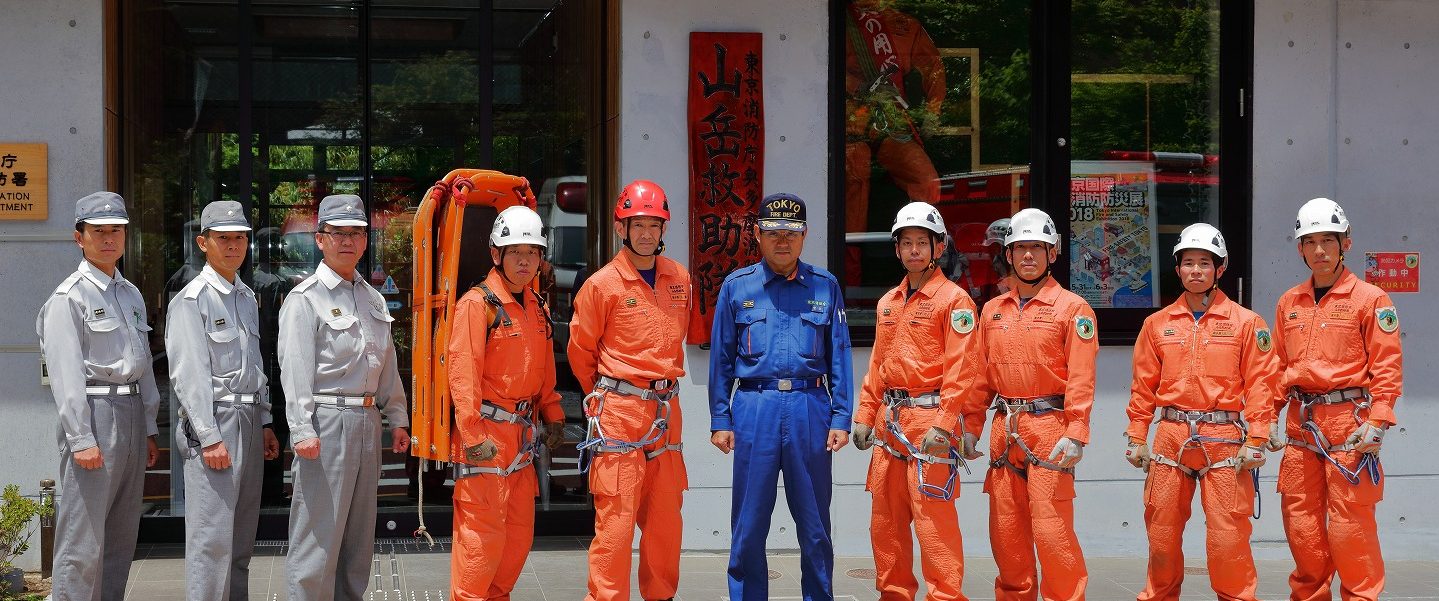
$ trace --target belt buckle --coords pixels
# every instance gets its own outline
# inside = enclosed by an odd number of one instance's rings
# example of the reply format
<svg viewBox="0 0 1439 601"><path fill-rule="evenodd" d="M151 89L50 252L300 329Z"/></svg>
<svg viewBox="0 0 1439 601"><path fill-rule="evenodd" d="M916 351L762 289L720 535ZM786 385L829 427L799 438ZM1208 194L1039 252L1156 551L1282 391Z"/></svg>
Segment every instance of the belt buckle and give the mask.
<svg viewBox="0 0 1439 601"><path fill-rule="evenodd" d="M782 379L778 381L777 390L782 391L789 391L793 389L793 385L791 380L787 379Z"/></svg>

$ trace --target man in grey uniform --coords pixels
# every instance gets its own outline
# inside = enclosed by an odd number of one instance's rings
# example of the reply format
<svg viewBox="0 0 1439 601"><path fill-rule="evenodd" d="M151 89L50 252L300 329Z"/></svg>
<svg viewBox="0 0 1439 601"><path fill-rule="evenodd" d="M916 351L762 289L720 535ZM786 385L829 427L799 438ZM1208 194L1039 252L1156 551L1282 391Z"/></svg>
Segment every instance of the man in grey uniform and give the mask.
<svg viewBox="0 0 1439 601"><path fill-rule="evenodd" d="M140 521L145 468L154 464L159 453L154 440L159 397L152 369L145 308L141 292L121 275L116 265L124 253L128 219L123 198L111 192L96 192L77 201L74 238L84 257L77 270L57 287L37 315L36 328L59 413L58 441L61 453L61 483L55 538L52 598L68 600L121 600L124 595Z"/></svg>
<svg viewBox="0 0 1439 601"><path fill-rule="evenodd" d="M188 283L169 304L165 336L172 390L181 405L181 422L174 441L184 461L187 599L248 601L248 570L258 524L263 460L278 458L279 444L272 430L267 380L259 348L258 306L255 294L236 274L246 257L250 229L240 202L218 200L207 205L201 215L201 234L194 240L207 261L200 274Z"/></svg>
<svg viewBox="0 0 1439 601"><path fill-rule="evenodd" d="M289 426L295 455L288 563L289 600L359 600L366 591L373 553L381 436L380 411L390 420L394 452L403 453L409 449L407 402L398 371L386 302L356 269L366 248L367 223L361 198L353 195L330 195L320 202L316 240L324 258L314 274L297 285L286 297L280 311L278 352Z"/></svg>

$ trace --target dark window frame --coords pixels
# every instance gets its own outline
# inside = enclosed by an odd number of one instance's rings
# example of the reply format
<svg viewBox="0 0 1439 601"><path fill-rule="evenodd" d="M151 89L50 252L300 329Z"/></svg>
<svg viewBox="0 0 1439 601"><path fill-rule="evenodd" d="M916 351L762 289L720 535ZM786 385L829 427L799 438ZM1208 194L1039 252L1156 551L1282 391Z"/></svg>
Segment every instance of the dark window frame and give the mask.
<svg viewBox="0 0 1439 601"><path fill-rule="evenodd" d="M1218 227L1226 234L1231 260L1219 287L1229 296L1247 307L1252 301L1252 215L1253 133L1252 120L1254 0L1224 1L1220 7L1219 104L1219 129L1221 161ZM1030 0L1031 91L1031 150L1030 205L1054 215L1065 245L1071 232L1068 216L1070 167L1071 86L1070 81L1071 3ZM842 275L847 257L844 221L833 217L844 214L844 37L847 0L830 1L829 136L829 210L827 260L831 272ZM1154 309L1096 308L1101 344L1123 346L1133 345L1144 320ZM1053 276L1067 288L1071 279L1067 252L1054 264ZM873 344L873 327L859 326L851 328L851 338L859 347Z"/></svg>

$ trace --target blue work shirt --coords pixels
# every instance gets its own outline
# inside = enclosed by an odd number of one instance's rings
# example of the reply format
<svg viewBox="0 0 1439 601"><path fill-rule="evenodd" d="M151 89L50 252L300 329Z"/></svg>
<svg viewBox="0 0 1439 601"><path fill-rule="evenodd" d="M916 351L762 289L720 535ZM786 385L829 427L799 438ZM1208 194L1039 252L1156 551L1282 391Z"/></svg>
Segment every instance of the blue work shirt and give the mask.
<svg viewBox="0 0 1439 601"><path fill-rule="evenodd" d="M800 261L791 279L777 274L763 261L734 271L725 280L718 294L712 327L709 384L712 432L733 430L729 403L735 379L797 379L826 377L831 408L830 429L850 430L853 394L851 345L844 308L842 287L831 273Z"/></svg>

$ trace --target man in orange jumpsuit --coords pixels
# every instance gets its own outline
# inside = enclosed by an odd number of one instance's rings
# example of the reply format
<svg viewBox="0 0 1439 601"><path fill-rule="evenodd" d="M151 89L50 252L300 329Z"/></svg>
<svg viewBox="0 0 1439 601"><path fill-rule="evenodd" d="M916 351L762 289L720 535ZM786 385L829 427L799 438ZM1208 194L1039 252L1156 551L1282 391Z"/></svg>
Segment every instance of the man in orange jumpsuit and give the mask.
<svg viewBox="0 0 1439 601"><path fill-rule="evenodd" d="M879 300L875 342L868 371L862 384L859 409L854 421L853 436L857 448L881 447L872 454L866 486L873 496L870 532L876 567L876 586L881 599L914 600L919 586L912 572L911 523L919 543L928 601L963 600L963 549L954 500L961 458L954 446L964 397L984 375L976 330L976 307L966 292L939 271L936 262L945 236L944 221L933 205L914 201L898 211L892 230L897 254L907 273L906 279ZM982 432L982 406L974 434ZM981 456L971 448L970 460Z"/></svg>
<svg viewBox="0 0 1439 601"><path fill-rule="evenodd" d="M1263 452L1274 417L1273 406L1280 397L1279 366L1268 325L1256 314L1228 298L1216 286L1227 265L1227 246L1219 230L1202 222L1185 228L1173 251L1184 292L1172 305L1147 317L1134 348L1126 459L1149 472L1144 491L1145 518L1150 544L1148 581L1138 600L1178 601L1184 572L1182 537L1196 485L1200 486L1205 517L1208 564L1211 586L1220 599L1255 600L1257 577L1249 544L1258 467L1266 462ZM1160 419L1151 455L1148 439L1149 426L1156 416Z"/></svg>
<svg viewBox="0 0 1439 601"><path fill-rule="evenodd" d="M944 68L938 50L922 25L912 17L889 7L892 2L881 0L856 0L847 7L846 95L846 212L845 223L847 232L867 231L871 162L876 159L911 200L935 202L939 194L938 175L918 136L922 123L914 123L915 113L937 118L946 92ZM922 112L912 112L905 93L905 77L916 72L921 82Z"/></svg>
<svg viewBox="0 0 1439 601"><path fill-rule="evenodd" d="M1344 600L1376 600L1384 587L1384 568L1376 528L1374 508L1383 495L1382 471L1378 455L1385 431L1395 423L1394 406L1402 393L1402 355L1398 316L1392 299L1377 287L1361 280L1343 265L1343 254L1351 248L1349 221L1342 208L1330 199L1318 198L1308 201L1298 212L1294 237L1300 254L1312 277L1282 294L1277 304L1275 342L1283 367L1282 385L1287 388L1287 437L1290 442L1281 462L1278 491L1281 495L1284 525L1296 566L1289 579L1292 600L1331 599L1330 584L1337 569Z"/></svg>
<svg viewBox="0 0 1439 601"><path fill-rule="evenodd" d="M494 266L484 281L467 292L458 302L447 351L448 377L455 413L452 438L452 459L455 465L454 532L451 572L453 600L507 599L520 574L532 545L537 481L532 465L536 452L536 414L544 418L545 444L553 450L562 440L564 416L555 387L556 377L547 309L529 284L539 269L546 244L539 215L525 206L506 208L496 219L489 239Z"/></svg>
<svg viewBox="0 0 1439 601"><path fill-rule="evenodd" d="M673 598L678 585L682 494L688 485L681 449L682 420L675 383L683 373L683 343L688 321L691 288L689 274L678 262L658 256L670 212L663 190L653 182L638 179L625 187L616 203L614 229L625 246L615 258L589 278L576 295L567 359L582 389L594 391L584 400L590 435L580 449L592 459L588 468L595 507L595 536L589 550L589 600L629 600L631 551L636 524L642 531L639 549L639 586L645 600Z"/></svg>
<svg viewBox="0 0 1439 601"><path fill-rule="evenodd" d="M963 410L967 431L982 430L984 404L992 391L997 409L990 438L990 467L984 489L990 496L990 542L998 570L994 591L998 600L1034 600L1038 594L1048 601L1083 600L1088 574L1073 525L1074 469L1088 441L1098 345L1094 312L1085 301L1050 278L1050 266L1058 257L1060 237L1052 219L1041 210L1024 209L1013 217L1004 242L1006 259L1012 267L1015 288L986 303L979 317L980 346L987 362L987 377ZM971 434L965 434L965 452L969 452L975 443ZM1039 582L1035 564L1036 553L1044 578Z"/></svg>

